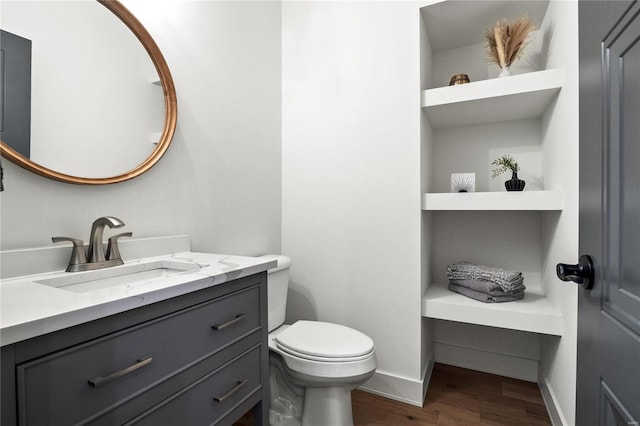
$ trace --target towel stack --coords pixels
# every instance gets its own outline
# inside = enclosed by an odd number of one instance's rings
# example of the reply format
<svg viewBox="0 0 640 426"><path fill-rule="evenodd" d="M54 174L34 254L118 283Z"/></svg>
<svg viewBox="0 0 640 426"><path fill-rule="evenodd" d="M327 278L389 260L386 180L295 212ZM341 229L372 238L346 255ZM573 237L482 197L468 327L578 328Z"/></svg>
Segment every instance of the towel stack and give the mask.
<svg viewBox="0 0 640 426"><path fill-rule="evenodd" d="M513 301L523 299L525 287L523 283L523 277L521 272L515 272L497 268L465 262L462 262L448 265L447 274L449 282L448 289L476 300L489 303Z"/></svg>

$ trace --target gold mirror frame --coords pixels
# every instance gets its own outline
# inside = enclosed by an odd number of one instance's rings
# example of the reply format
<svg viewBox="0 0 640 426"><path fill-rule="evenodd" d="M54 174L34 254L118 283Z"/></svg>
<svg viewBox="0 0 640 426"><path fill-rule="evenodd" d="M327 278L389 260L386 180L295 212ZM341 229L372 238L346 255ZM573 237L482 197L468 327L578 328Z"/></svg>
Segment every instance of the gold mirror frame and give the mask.
<svg viewBox="0 0 640 426"><path fill-rule="evenodd" d="M68 183L87 185L99 185L116 183L125 181L143 174L159 161L169 147L175 131L177 120L177 98L174 83L167 64L159 48L149 33L133 14L117 0L96 0L109 10L125 24L142 44L149 55L158 73L163 91L165 108L165 116L164 129L155 149L146 160L134 169L119 175L103 178L88 178L69 175L44 167L25 158L5 143L0 141L1 154L5 158L25 169L44 177Z"/></svg>

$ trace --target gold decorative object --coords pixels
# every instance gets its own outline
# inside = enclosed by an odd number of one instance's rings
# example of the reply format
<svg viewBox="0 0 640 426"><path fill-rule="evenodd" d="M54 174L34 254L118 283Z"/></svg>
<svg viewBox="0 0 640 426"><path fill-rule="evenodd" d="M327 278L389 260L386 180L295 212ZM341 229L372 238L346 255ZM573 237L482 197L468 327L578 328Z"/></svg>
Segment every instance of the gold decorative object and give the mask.
<svg viewBox="0 0 640 426"><path fill-rule="evenodd" d="M469 83L471 81L470 80L467 74L457 74L450 78L449 86L463 84Z"/></svg>

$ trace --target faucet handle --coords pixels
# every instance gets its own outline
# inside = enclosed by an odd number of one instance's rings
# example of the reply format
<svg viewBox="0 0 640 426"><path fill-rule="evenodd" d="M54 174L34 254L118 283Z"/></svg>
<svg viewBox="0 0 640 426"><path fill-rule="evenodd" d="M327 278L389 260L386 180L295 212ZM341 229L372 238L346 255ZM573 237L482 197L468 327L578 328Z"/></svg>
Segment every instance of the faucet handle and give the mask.
<svg viewBox="0 0 640 426"><path fill-rule="evenodd" d="M108 245L106 255L106 260L121 260L121 256L119 252L117 241L120 237L131 237L133 232L126 232L111 236L108 240Z"/></svg>
<svg viewBox="0 0 640 426"><path fill-rule="evenodd" d="M52 237L52 242L56 243L68 241L73 243L73 247L68 267L67 268L67 272L71 271L73 265L86 264L86 256L84 248L84 242L79 239L67 237Z"/></svg>

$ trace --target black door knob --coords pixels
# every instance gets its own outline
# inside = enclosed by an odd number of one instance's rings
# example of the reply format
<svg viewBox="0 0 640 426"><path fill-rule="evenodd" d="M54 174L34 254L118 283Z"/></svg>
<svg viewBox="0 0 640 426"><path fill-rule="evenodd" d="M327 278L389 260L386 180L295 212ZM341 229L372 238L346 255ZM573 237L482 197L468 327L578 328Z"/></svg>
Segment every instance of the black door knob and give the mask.
<svg viewBox="0 0 640 426"><path fill-rule="evenodd" d="M578 284L588 290L592 288L594 283L594 269L591 257L587 255L582 255L579 259L579 263L574 265L558 263L556 267L557 277L563 281L572 281Z"/></svg>

